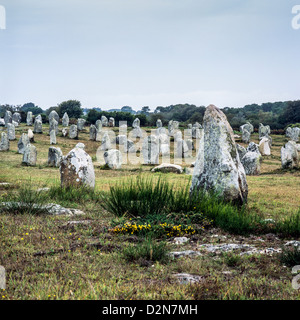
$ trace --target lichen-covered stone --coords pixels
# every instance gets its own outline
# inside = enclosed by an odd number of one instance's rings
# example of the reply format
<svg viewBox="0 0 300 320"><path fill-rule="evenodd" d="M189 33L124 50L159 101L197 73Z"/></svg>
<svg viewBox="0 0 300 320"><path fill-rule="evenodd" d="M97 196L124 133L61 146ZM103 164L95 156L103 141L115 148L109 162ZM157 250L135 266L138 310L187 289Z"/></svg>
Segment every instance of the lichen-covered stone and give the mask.
<svg viewBox="0 0 300 320"><path fill-rule="evenodd" d="M102 124L103 127L107 127L108 125L108 121L107 117L103 116L101 116L101 120Z"/></svg>
<svg viewBox="0 0 300 320"><path fill-rule="evenodd" d="M106 131L102 137L100 149L102 151L107 151L111 149L112 148L111 143L110 137L109 136L107 132Z"/></svg>
<svg viewBox="0 0 300 320"><path fill-rule="evenodd" d="M62 118L62 126L64 127L68 127L69 125L69 117L67 113L68 112L65 112Z"/></svg>
<svg viewBox="0 0 300 320"><path fill-rule="evenodd" d="M31 111L29 111L28 113L27 111L27 115L26 122L27 126L32 126L33 124L33 115Z"/></svg>
<svg viewBox="0 0 300 320"><path fill-rule="evenodd" d="M84 128L86 120L81 118L80 117L77 121L77 127L78 131L82 131Z"/></svg>
<svg viewBox="0 0 300 320"><path fill-rule="evenodd" d="M8 123L12 123L12 115L11 111L7 110L6 111L4 117L5 127L6 125L6 128Z"/></svg>
<svg viewBox="0 0 300 320"><path fill-rule="evenodd" d="M299 141L300 129L300 128L296 127L293 128L289 127L288 127L286 131L286 137L287 137L292 141L298 142Z"/></svg>
<svg viewBox="0 0 300 320"><path fill-rule="evenodd" d="M211 104L206 110L203 121L204 133L200 140L199 150L194 171L191 188L191 192L196 192L199 190L205 190L212 191L221 196L226 201L230 201L242 204L247 202L248 188L245 171L240 161L234 138L233 130L229 124L225 115L221 110Z"/></svg>
<svg viewBox="0 0 300 320"><path fill-rule="evenodd" d="M29 139L28 134L24 133L23 132L19 140L18 145L18 153L20 154L24 154L25 149L28 144L30 143Z"/></svg>
<svg viewBox="0 0 300 320"><path fill-rule="evenodd" d="M55 130L51 130L50 135L50 144L56 144L57 143L56 138L56 134Z"/></svg>
<svg viewBox="0 0 300 320"><path fill-rule="evenodd" d="M108 126L111 127L115 127L115 119L112 117L109 118Z"/></svg>
<svg viewBox="0 0 300 320"><path fill-rule="evenodd" d="M122 163L122 154L119 150L115 149L112 149L105 152L104 153L104 159L107 166L111 169L121 169Z"/></svg>
<svg viewBox="0 0 300 320"><path fill-rule="evenodd" d="M15 134L15 126L11 123L7 123L7 135L9 140L12 141L16 139Z"/></svg>
<svg viewBox="0 0 300 320"><path fill-rule="evenodd" d="M70 126L69 131L69 138L72 139L78 139L78 132L77 125L74 124Z"/></svg>
<svg viewBox="0 0 300 320"><path fill-rule="evenodd" d="M10 143L8 138L7 133L3 132L1 134L0 149L0 151L8 151L10 147Z"/></svg>
<svg viewBox="0 0 300 320"><path fill-rule="evenodd" d="M58 147L50 147L48 153L48 166L53 167L59 167L60 165L61 160L63 156L61 149Z"/></svg>
<svg viewBox="0 0 300 320"><path fill-rule="evenodd" d="M42 125L42 121L40 121L40 120L36 118L34 124L34 128L33 132L36 133L40 134L43 133Z"/></svg>
<svg viewBox="0 0 300 320"><path fill-rule="evenodd" d="M52 110L49 115L48 117L49 121L49 124L51 120L55 119L57 122L58 124L59 122L59 117L58 113L54 110Z"/></svg>
<svg viewBox="0 0 300 320"><path fill-rule="evenodd" d="M170 164L169 164L164 163L156 167L151 170L152 172L156 172L169 173L169 172L173 173L182 174L183 172L183 170L181 166L180 165Z"/></svg>
<svg viewBox="0 0 300 320"><path fill-rule="evenodd" d="M162 126L162 122L159 118L156 122L156 126L157 128L161 128Z"/></svg>
<svg viewBox="0 0 300 320"><path fill-rule="evenodd" d="M89 139L93 141L96 141L97 131L97 129L95 125L91 125L90 128L89 135Z"/></svg>
<svg viewBox="0 0 300 320"><path fill-rule="evenodd" d="M142 153L143 155L144 164L158 164L159 162L159 141L156 135L151 135L143 139Z"/></svg>
<svg viewBox="0 0 300 320"><path fill-rule="evenodd" d="M23 164L29 166L34 166L36 165L37 157L37 151L35 146L29 143L25 148L23 155L22 165Z"/></svg>
<svg viewBox="0 0 300 320"><path fill-rule="evenodd" d="M299 156L297 148L297 145L295 141L289 141L289 142L285 144L285 146L281 148L281 158L282 168L285 169L291 169L298 168L299 166Z"/></svg>
<svg viewBox="0 0 300 320"><path fill-rule="evenodd" d="M50 120L49 125L49 135L51 131L54 130L56 135L58 134L58 121L56 121L54 117Z"/></svg>
<svg viewBox="0 0 300 320"><path fill-rule="evenodd" d="M248 151L241 160L243 166L245 170L246 175L259 175L261 170L261 154L256 152L254 152Z"/></svg>
<svg viewBox="0 0 300 320"><path fill-rule="evenodd" d="M91 157L81 148L74 148L66 156L62 158L60 166L61 182L61 187L70 187L68 186L78 187L85 186L94 189L95 185L95 176L93 163Z"/></svg>

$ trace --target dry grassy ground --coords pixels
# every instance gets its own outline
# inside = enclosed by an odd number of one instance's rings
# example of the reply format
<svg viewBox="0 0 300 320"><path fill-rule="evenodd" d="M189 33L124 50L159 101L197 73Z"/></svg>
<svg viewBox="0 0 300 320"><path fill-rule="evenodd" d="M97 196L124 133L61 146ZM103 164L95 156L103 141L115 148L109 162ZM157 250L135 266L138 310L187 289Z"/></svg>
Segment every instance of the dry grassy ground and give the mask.
<svg viewBox="0 0 300 320"><path fill-rule="evenodd" d="M87 214L83 217L41 216L0 214L0 264L6 268L7 276L7 289L0 295L0 299L167 299L300 299L299 291L293 289L291 285L292 278L291 269L282 265L276 255L232 256L228 254L204 254L198 257L171 260L168 264L156 263L142 265L125 261L121 253L123 248L133 243L139 245L141 239L135 236L115 235L110 232L112 215L104 211L97 202L77 202L75 198L69 206L80 208ZM251 210L261 213L267 218L277 219L295 214L300 205L300 171L286 172L281 170L280 149L286 140L284 136L273 136L272 156L263 158L262 175L247 177L249 192L249 206ZM60 180L59 168L47 168L47 160L49 144L48 128L44 126L44 134L34 136L38 155L37 167L26 167L21 165L22 155L17 153L17 142L22 132L26 132L28 127L22 126L16 129L16 141L11 142L10 151L0 153L0 182L9 182L11 186L0 189L0 196L15 189L21 185L30 183L35 187L58 185ZM88 131L79 133L79 141L58 136L57 143L65 155L80 141L86 145L86 150L94 160L97 191L108 191L110 185L136 175L155 175L149 171L154 166L124 165L120 171L108 170L101 170L96 158L96 151L100 143L89 141ZM179 247L168 240L168 250L178 251L185 249L199 250L199 245L210 243L247 243L263 248L280 248L288 239L278 239L275 235L252 236L248 237L234 236L217 229L208 229L202 233L192 236L189 243ZM182 285L173 277L174 273L183 273L199 275L204 279L201 283L192 285ZM166 178L178 186L189 179L189 175L166 174ZM89 224L67 225L71 220L87 220ZM258 143L258 135L253 135L253 141Z"/></svg>

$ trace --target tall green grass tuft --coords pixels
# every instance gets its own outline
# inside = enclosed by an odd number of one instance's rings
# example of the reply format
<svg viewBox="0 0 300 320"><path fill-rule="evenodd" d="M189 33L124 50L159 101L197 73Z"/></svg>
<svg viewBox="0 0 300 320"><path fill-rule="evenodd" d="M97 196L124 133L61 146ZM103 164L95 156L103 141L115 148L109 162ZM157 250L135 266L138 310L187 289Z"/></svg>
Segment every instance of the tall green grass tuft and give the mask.
<svg viewBox="0 0 300 320"><path fill-rule="evenodd" d="M98 202L100 198L100 197L99 193L89 188L83 186L81 187L75 187L71 186L67 187L56 186L52 186L48 192L48 194L49 198L55 201L70 203L82 203L90 201Z"/></svg>
<svg viewBox="0 0 300 320"><path fill-rule="evenodd" d="M283 248L283 250L279 257L280 261L287 266L292 267L297 266L295 265L300 265L300 248L295 246L291 247L293 248Z"/></svg>

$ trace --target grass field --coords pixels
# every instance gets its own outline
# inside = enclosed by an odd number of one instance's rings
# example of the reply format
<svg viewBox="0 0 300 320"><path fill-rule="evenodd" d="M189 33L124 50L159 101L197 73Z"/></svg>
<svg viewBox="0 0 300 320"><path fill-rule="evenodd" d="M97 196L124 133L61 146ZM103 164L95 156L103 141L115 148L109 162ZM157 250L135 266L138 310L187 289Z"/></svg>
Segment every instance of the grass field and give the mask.
<svg viewBox="0 0 300 320"><path fill-rule="evenodd" d="M6 268L7 288L0 294L0 300L29 299L175 299L300 299L300 292L292 288L291 282L293 278L290 268L281 262L278 254L240 255L236 252L226 253L208 253L201 250L203 244L220 244L231 243L252 245L261 250L269 248L281 249L287 241L296 239L283 238L278 235L268 234L241 236L227 233L214 227L209 227L202 231L188 236L189 242L180 246L174 244L172 236L164 240L168 251L194 250L201 252L203 256L170 259L166 261L154 261L150 259L129 260L124 249L131 250L142 247L146 240L134 234L115 234L111 229L119 223L130 219L125 217L118 221L113 215L102 208L100 198L85 201L81 199L61 200L56 203L83 210L86 215L75 217L0 213L0 264ZM283 136L273 136L272 156L263 158L261 176L247 176L249 188L248 208L250 212L261 214L267 219L279 220L295 215L300 206L300 171L289 172L281 170L280 150L287 139ZM23 185L29 185L33 188L58 186L60 182L59 168L47 168L47 161L49 144L48 127L44 125L44 134L35 134L35 144L38 154L37 167L21 166L22 156L17 153L17 143L22 132L26 132L28 128L24 125L17 128L15 141L10 142L10 151L0 153L0 182L6 182L10 185L0 187L0 197L5 198L10 192L17 192ZM89 141L88 127L84 132L79 132L79 140L71 140L58 135L57 144L65 155L79 142L83 142L94 163L96 178L96 192L106 194L111 186L122 181L127 182L129 177L141 175L155 177L162 175L149 172L154 166L124 164L121 170L102 170L96 158L96 151L101 142ZM176 189L187 183L190 178L189 174L177 175L172 173L163 175ZM201 276L201 282L193 284L180 284L174 275L178 273L186 273ZM255 133L252 140L257 143L259 138ZM193 173L190 165L182 165ZM151 246L155 246L157 240L152 240ZM72 221L82 221L77 224L69 223ZM148 133L152 128L144 128Z"/></svg>

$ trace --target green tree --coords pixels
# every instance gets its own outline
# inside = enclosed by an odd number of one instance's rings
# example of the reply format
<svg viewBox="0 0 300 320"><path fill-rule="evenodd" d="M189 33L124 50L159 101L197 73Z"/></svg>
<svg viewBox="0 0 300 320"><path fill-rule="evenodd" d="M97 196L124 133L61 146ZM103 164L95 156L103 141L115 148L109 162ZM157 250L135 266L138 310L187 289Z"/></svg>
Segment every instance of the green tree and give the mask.
<svg viewBox="0 0 300 320"><path fill-rule="evenodd" d="M81 107L81 102L77 100L69 100L63 102L58 105L57 111L60 117L64 117L63 116L66 111L69 117L70 118L77 118L77 119L83 115L83 111Z"/></svg>

